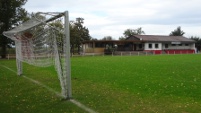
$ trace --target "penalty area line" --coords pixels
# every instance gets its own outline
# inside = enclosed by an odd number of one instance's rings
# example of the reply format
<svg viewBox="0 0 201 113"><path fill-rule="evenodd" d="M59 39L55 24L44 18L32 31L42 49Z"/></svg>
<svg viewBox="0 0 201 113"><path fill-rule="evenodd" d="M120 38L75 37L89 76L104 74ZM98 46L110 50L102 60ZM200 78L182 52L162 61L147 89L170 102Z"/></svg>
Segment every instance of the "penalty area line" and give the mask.
<svg viewBox="0 0 201 113"><path fill-rule="evenodd" d="M77 101L74 99L70 99L71 102L81 108L90 113L98 113L93 110L87 107L78 101Z"/></svg>
<svg viewBox="0 0 201 113"><path fill-rule="evenodd" d="M56 96L60 97L64 98L63 97L60 93L45 85L41 83L40 82L26 76L22 75L21 77L22 77L40 86L45 88L49 91L56 94ZM78 101L74 99L70 99L69 101L82 109L90 113L98 113L93 110L84 105ZM5 68L11 71L12 72L13 72L17 74L17 72L10 68L6 66L2 65L0 65L0 66Z"/></svg>
<svg viewBox="0 0 201 113"><path fill-rule="evenodd" d="M0 65L0 66L5 68L11 71L12 72L16 73L17 75L16 71L13 70L8 67L4 66L5 65Z"/></svg>
<svg viewBox="0 0 201 113"><path fill-rule="evenodd" d="M22 75L19 77L22 77L36 84L45 88L49 91L56 94L58 97L62 97L63 99L63 96L62 95L51 88L41 83L40 82L26 76ZM5 68L11 71L12 72L16 73L17 75L17 72L10 68L3 65L0 65L0 66Z"/></svg>

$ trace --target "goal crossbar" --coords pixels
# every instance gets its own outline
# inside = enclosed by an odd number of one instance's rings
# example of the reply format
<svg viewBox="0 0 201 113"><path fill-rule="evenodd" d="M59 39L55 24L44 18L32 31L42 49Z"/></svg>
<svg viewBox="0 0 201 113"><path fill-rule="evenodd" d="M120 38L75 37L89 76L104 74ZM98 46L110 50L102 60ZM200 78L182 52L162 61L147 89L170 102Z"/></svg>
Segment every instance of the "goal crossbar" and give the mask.
<svg viewBox="0 0 201 113"><path fill-rule="evenodd" d="M24 31L28 30L34 27L39 26L42 24L46 24L47 22L54 21L54 20L63 16L64 16L65 13L58 13L60 14L56 15L55 16L43 21L37 20L39 19L34 19L28 20L28 22L23 23L20 25L16 27L15 28L8 31L3 32L4 35L6 36L16 34L21 32ZM32 21L32 25L30 24L26 24L29 22Z"/></svg>

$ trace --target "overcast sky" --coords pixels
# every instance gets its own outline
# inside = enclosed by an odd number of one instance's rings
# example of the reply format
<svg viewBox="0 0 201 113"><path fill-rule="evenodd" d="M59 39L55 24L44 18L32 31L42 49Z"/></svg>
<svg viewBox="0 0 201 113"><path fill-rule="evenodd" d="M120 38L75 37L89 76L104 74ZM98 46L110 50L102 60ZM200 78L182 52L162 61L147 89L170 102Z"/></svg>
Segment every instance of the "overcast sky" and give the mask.
<svg viewBox="0 0 201 113"><path fill-rule="evenodd" d="M187 38L191 36L197 36L201 37L201 0L28 0L24 7L28 12L60 12L69 11L70 20L74 20L78 17L84 18L84 25L89 29L90 35L94 38L101 39L105 36L111 36L116 39L123 35L124 30L129 29L127 28L134 29L141 27L143 31L144 30L146 35L169 35L171 31L175 30L179 25L184 32Z"/></svg>

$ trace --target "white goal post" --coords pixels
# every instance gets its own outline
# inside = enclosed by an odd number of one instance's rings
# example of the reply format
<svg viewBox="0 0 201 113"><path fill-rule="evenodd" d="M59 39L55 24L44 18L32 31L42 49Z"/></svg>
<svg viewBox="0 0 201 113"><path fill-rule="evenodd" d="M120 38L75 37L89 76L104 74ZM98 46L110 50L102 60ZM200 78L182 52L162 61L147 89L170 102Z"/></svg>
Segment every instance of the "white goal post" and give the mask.
<svg viewBox="0 0 201 113"><path fill-rule="evenodd" d="M57 72L61 87L61 91L62 95L65 99L69 99L72 98L71 79L71 74L70 51L70 41L69 22L69 18L68 11L64 11L66 12L58 13L44 13L40 12L35 14L31 19L25 22L20 25L9 31L3 32L4 35L9 38L15 41L16 53L17 74L22 76L22 62L25 62L36 66L45 67L49 66L54 65L55 69Z"/></svg>

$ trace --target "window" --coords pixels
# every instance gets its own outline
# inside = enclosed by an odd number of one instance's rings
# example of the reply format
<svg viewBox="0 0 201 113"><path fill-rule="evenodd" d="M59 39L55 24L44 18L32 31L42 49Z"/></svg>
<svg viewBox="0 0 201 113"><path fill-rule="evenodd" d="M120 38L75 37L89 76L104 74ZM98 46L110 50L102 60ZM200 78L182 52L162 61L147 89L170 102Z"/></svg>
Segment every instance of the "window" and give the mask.
<svg viewBox="0 0 201 113"><path fill-rule="evenodd" d="M158 48L158 44L155 44L155 48Z"/></svg>
<svg viewBox="0 0 201 113"><path fill-rule="evenodd" d="M95 47L104 47L104 44L102 43L95 43Z"/></svg>
<svg viewBox="0 0 201 113"><path fill-rule="evenodd" d="M152 48L152 44L149 44L149 48Z"/></svg>
<svg viewBox="0 0 201 113"><path fill-rule="evenodd" d="M189 44L185 44L185 46L189 46Z"/></svg>
<svg viewBox="0 0 201 113"><path fill-rule="evenodd" d="M139 48L142 49L142 44L139 44Z"/></svg>
<svg viewBox="0 0 201 113"><path fill-rule="evenodd" d="M179 46L182 46L182 44L179 44Z"/></svg>
<svg viewBox="0 0 201 113"><path fill-rule="evenodd" d="M172 46L176 46L176 44L172 44Z"/></svg>
<svg viewBox="0 0 201 113"><path fill-rule="evenodd" d="M165 48L168 48L168 44L165 44Z"/></svg>

